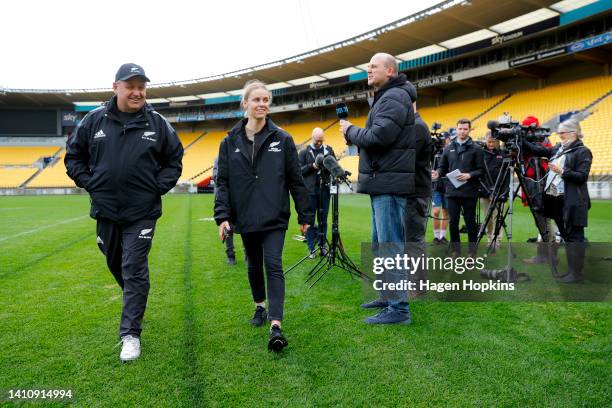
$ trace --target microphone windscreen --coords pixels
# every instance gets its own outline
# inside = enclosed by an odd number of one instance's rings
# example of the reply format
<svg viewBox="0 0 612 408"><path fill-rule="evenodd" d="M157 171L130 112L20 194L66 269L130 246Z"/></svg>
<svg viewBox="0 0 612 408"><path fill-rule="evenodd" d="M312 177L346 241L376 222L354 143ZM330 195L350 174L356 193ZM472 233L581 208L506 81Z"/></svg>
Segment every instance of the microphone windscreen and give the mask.
<svg viewBox="0 0 612 408"><path fill-rule="evenodd" d="M324 166L323 161L324 161L324 157L323 154L318 154L315 159L315 164L319 169L323 167Z"/></svg>
<svg viewBox="0 0 612 408"><path fill-rule="evenodd" d="M494 120L489 120L487 123L487 128L491 130L498 127L499 126L499 122Z"/></svg>
<svg viewBox="0 0 612 408"><path fill-rule="evenodd" d="M344 103L338 103L336 106L336 113L338 118L340 119L344 119L348 118L348 108L346 104Z"/></svg>
<svg viewBox="0 0 612 408"><path fill-rule="evenodd" d="M344 177L344 171L338 163L337 160L331 155L329 155L324 158L323 163L324 167L331 173L333 177Z"/></svg>

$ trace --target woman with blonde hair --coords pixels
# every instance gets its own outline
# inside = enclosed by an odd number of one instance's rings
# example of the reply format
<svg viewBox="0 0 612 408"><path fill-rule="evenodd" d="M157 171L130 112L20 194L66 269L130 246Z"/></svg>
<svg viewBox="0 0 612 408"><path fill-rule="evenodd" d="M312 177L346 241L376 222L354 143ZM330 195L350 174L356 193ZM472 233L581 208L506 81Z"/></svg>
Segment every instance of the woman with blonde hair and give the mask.
<svg viewBox="0 0 612 408"><path fill-rule="evenodd" d="M272 96L262 81L250 81L245 84L241 105L245 112L245 118L239 121L222 141L219 150L217 181L214 216L219 228L220 240L234 232L241 235L248 260L248 276L256 312L250 322L254 326L262 326L267 318L271 323L268 349L279 352L288 344L280 328L283 315L285 292L284 274L282 268L282 252L290 215L289 193L293 198L302 234L314 221L307 190L302 179L296 147L291 136L272 122L268 117ZM269 312L264 304L267 298L269 303ZM266 275L264 280L264 264Z"/></svg>

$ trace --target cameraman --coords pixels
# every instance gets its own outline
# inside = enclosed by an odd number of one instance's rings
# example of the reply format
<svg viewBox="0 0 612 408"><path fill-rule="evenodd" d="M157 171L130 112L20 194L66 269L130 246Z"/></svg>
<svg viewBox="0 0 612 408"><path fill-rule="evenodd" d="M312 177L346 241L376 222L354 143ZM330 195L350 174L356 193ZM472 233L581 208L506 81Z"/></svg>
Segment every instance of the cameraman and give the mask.
<svg viewBox="0 0 612 408"><path fill-rule="evenodd" d="M434 237L432 244L439 245L447 244L446 233L448 225L448 215L446 199L444 195L446 190L445 186L446 180L442 177L432 183L432 212ZM440 159L442 155L442 149L449 145L451 142L451 135L447 132L443 132L439 136L444 138L444 145L440 148L439 152L434 152L433 167L437 168Z"/></svg>
<svg viewBox="0 0 612 408"><path fill-rule="evenodd" d="M537 239L538 243L537 248L537 254L531 258L523 259L523 262L530 264L546 263L548 260L548 252L546 242L553 242L558 229L551 223L551 219L541 214L537 213L534 215L540 231L545 231L546 236L542 237L539 233ZM531 154L527 153L523 155L523 162L525 170L525 177L538 181L548 170L548 164L545 160ZM539 119L535 116L529 115L522 120L522 125L538 128L540 125ZM538 144L543 147L549 148L553 147L548 138L546 138ZM521 191L523 206L528 206L526 191Z"/></svg>
<svg viewBox="0 0 612 408"><path fill-rule="evenodd" d="M485 142L485 147L483 151L484 165L484 177L481 178L482 187L479 192L481 207L485 214L488 212L491 201L491 195L493 192L497 178L500 173L505 153L500 146L500 141L492 137L491 132L487 130ZM497 211L494 210L486 228L488 243L491 244L495 240L493 244L493 249L499 248L500 241L499 237L495 238L494 235L497 215Z"/></svg>
<svg viewBox="0 0 612 408"><path fill-rule="evenodd" d="M578 121L572 118L563 122L559 125L558 132L561 142L552 148L548 148L536 145L524 140L522 145L525 150L541 157L547 157L550 169L546 177L544 200L544 208L547 216L554 219L563 239L568 243L566 250L568 273L556 279L563 283L575 283L582 282L584 278L582 273L584 261L585 242L584 229L587 225L588 213L590 206L590 199L587 186L587 182L592 162L592 153L582 142L582 132Z"/></svg>
<svg viewBox="0 0 612 408"><path fill-rule="evenodd" d="M324 130L318 127L313 129L312 134L312 143L300 152L298 156L302 176L310 197L311 207L314 210L318 226L314 225L306 231L306 236L310 259L315 258L316 247L315 243L320 232L319 244L321 257L327 254L326 242L327 222L330 198L329 179L329 173L316 165L316 157L319 155L336 157L332 148L324 144ZM325 177L328 179L324 181L323 187L321 190L321 177Z"/></svg>
<svg viewBox="0 0 612 408"><path fill-rule="evenodd" d="M457 123L457 137L445 148L437 170L432 171L432 179L436 180L455 170L459 170L458 181L466 182L458 187L454 186L451 180L447 180L445 195L447 201L450 220L449 225L453 255L458 257L460 248L459 221L461 209L468 232L469 248L470 255L474 255L477 239L476 208L479 186L479 178L484 174L483 161L483 149L472 141L470 136L471 126L471 121L467 119L460 119Z"/></svg>

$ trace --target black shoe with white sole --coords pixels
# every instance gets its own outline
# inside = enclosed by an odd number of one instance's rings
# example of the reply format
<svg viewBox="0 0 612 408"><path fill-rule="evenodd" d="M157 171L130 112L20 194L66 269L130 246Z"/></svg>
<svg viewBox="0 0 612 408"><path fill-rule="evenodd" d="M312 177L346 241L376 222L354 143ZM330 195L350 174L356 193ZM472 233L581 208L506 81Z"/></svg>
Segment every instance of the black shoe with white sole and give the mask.
<svg viewBox="0 0 612 408"><path fill-rule="evenodd" d="M288 344L287 340L283 335L280 327L276 325L272 325L270 331L270 335L268 344L268 348L270 351L279 352L283 350Z"/></svg>

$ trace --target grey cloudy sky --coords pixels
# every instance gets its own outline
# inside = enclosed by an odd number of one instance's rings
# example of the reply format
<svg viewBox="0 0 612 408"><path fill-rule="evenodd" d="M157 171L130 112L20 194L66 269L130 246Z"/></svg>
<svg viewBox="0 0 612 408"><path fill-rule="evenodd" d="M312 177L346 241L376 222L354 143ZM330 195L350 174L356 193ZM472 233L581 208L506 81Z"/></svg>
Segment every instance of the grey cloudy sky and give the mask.
<svg viewBox="0 0 612 408"><path fill-rule="evenodd" d="M440 2L436 0L339 1L319 0L217 1L128 1L124 0L86 1L65 0L49 1L20 0L0 2L0 36L1 40L0 87L52 89L110 87L116 70L122 62L134 62L142 65L154 83L197 78L236 70L284 58L349 38L406 16Z"/></svg>

